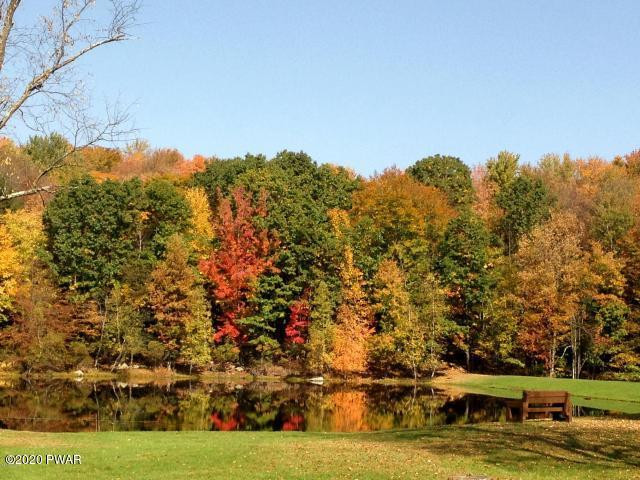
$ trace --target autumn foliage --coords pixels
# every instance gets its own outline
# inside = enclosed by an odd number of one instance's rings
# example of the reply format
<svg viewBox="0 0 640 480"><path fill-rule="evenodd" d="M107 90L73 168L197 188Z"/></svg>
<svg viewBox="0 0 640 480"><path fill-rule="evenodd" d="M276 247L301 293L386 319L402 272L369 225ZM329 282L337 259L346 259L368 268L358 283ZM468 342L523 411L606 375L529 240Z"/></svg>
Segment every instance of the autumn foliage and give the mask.
<svg viewBox="0 0 640 480"><path fill-rule="evenodd" d="M247 340L247 336L238 321L249 314L249 299L254 291L258 277L265 272L273 268L272 252L277 243L266 229L258 227L255 222L267 215L265 194L257 199L254 206L252 196L241 186L231 192L231 199L224 198L218 208L215 234L220 243L219 247L212 252L208 259L199 261L199 270L211 283L210 291L220 315L214 337L218 342L227 337L233 341L241 343Z"/></svg>
<svg viewBox="0 0 640 480"><path fill-rule="evenodd" d="M297 344L301 344L305 343L307 335L307 330L310 323L310 306L306 300L300 300L291 305L290 310L290 317L285 329L286 338L290 341Z"/></svg>
<svg viewBox="0 0 640 480"><path fill-rule="evenodd" d="M66 151L74 158L47 178L52 191L0 204L0 361L28 371L103 367L111 370L124 362L191 370L250 368L269 374L271 369L303 370L305 374L433 376L447 362L475 371L584 377L640 379L640 156L637 150L611 160L547 154L535 164L522 164L519 155L503 150L472 170L458 157L431 154L404 170L392 167L366 178L338 165L320 165L304 152L283 151L270 158L260 154L226 159L184 156L173 148L154 148L140 139L121 149L93 146L73 153L64 136L32 137L24 146L0 138L0 191L4 194L30 187L41 164ZM350 424L350 411L361 409L361 398L336 395L336 417L350 429L367 429L367 424ZM227 411L211 415L211 425L218 429L240 428L243 419ZM305 420L292 410L278 417L284 429L300 429Z"/></svg>

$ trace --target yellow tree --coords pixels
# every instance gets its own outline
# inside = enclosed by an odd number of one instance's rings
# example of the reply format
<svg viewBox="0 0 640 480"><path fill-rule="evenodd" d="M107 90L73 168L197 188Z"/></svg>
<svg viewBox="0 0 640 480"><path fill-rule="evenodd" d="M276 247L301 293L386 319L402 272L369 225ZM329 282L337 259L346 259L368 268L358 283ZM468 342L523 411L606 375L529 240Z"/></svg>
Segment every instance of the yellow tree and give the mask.
<svg viewBox="0 0 640 480"><path fill-rule="evenodd" d="M551 377L556 374L557 353L563 343L567 340L571 330L571 323L579 308L581 281L587 259L580 246L583 234L583 228L577 217L570 212L554 212L549 221L533 229L529 237L524 239L517 255L518 273L518 294L523 310L523 316L519 340L522 348L536 358L543 361Z"/></svg>
<svg viewBox="0 0 640 480"><path fill-rule="evenodd" d="M380 329L385 332L390 332L409 316L409 312L411 308L409 294L406 288L406 280L403 272L401 271L396 262L390 259L386 259L381 262L373 281L373 298L375 302L373 307L378 317Z"/></svg>
<svg viewBox="0 0 640 480"><path fill-rule="evenodd" d="M445 294L433 272L423 267L407 275L394 260L387 259L382 262L374 279L373 297L375 301L374 308L378 317L381 333L375 336L372 342L372 351L370 357L371 367L388 372L390 364L412 374L415 380L420 372L430 370L432 377L440 363L445 331L451 328L446 319L447 308L445 301ZM408 290L414 291L412 296Z"/></svg>
<svg viewBox="0 0 640 480"><path fill-rule="evenodd" d="M155 321L149 329L165 347L169 361L174 361L190 366L202 366L210 360L209 340L213 334L209 309L208 311L205 294L195 270L188 264L189 254L188 249L179 235L174 235L168 240L166 258L158 264L151 274L151 281L148 286L148 301Z"/></svg>
<svg viewBox="0 0 640 480"><path fill-rule="evenodd" d="M185 190L184 195L190 207L192 214L190 233L192 237L192 248L199 256L203 258L207 256L211 249L211 242L214 237L213 225L212 221L213 215L204 188L200 187L193 187Z"/></svg>
<svg viewBox="0 0 640 480"><path fill-rule="evenodd" d="M307 359L307 367L312 371L322 374L332 364L331 357L331 347L333 343L334 325L333 317L334 307L328 285L325 281L320 281L314 291L311 300L311 311L310 315L311 323L309 327L309 335L307 345L308 350Z"/></svg>
<svg viewBox="0 0 640 480"><path fill-rule="evenodd" d="M0 320L4 320L7 312L11 310L18 283L17 278L21 271L18 253L14 247L8 231L5 225L0 224Z"/></svg>
<svg viewBox="0 0 640 480"><path fill-rule="evenodd" d="M8 211L0 216L0 315L11 310L19 290L22 291L29 287L30 280L29 273L30 267L36 259L36 248L43 241L41 217L41 212L36 209L24 209L16 212Z"/></svg>
<svg viewBox="0 0 640 480"><path fill-rule="evenodd" d="M360 227L358 243L362 245L361 250L397 250L401 252L408 251L428 240L432 242L442 235L448 223L456 214L455 210L449 205L446 195L435 187L424 185L405 173L395 168L390 168L366 182L362 189L353 195L353 207L351 213L356 222L355 227L369 225L364 230Z"/></svg>
<svg viewBox="0 0 640 480"><path fill-rule="evenodd" d="M332 369L344 374L355 373L361 373L366 370L369 339L373 333L372 322L372 310L367 300L363 287L363 274L354 264L352 247L346 241L343 234L344 229L348 228L348 220L345 212L333 210L328 213L337 237L343 241L343 257L340 267L341 293L341 301L336 314L336 324L333 337L332 362Z"/></svg>
<svg viewBox="0 0 640 480"><path fill-rule="evenodd" d="M19 255L20 262L24 265L33 261L36 259L36 250L44 241L44 237L42 229L42 212L40 208L35 207L31 207L20 210L5 212L0 218L0 223L4 224Z"/></svg>

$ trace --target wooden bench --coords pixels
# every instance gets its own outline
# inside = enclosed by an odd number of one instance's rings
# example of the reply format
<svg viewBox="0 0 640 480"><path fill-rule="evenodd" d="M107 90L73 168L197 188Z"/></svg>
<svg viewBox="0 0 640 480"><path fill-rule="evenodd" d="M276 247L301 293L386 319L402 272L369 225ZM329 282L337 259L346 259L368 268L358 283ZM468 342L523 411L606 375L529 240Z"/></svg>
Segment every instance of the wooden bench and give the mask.
<svg viewBox="0 0 640 480"><path fill-rule="evenodd" d="M514 420L513 410L519 410L520 414L520 420L523 422L529 418L558 418L570 422L572 417L572 407L570 393L563 391L524 391L521 400L507 400L507 420Z"/></svg>

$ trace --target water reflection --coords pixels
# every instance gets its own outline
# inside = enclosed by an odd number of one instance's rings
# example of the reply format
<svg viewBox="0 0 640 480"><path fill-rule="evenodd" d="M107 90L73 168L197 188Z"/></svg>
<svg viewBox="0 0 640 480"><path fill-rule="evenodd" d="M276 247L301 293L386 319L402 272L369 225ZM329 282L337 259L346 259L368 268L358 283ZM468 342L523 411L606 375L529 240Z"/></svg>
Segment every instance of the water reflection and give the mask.
<svg viewBox="0 0 640 480"><path fill-rule="evenodd" d="M416 428L438 425L506 421L505 401L498 398L479 395L452 395L425 387L369 385L364 386L288 384L284 383L214 384L131 385L113 382L93 384L59 381L51 383L22 383L0 389L0 428L47 431L163 430L251 430L362 431ZM599 412L588 410L591 414Z"/></svg>

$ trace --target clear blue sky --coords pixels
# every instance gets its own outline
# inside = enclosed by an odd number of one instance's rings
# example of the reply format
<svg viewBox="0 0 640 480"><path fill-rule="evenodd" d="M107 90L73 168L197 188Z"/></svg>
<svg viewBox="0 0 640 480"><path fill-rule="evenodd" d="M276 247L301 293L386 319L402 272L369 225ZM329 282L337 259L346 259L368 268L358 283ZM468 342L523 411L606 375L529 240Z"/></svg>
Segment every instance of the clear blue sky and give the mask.
<svg viewBox="0 0 640 480"><path fill-rule="evenodd" d="M332 1L290 0L248 1L147 0L140 15L139 40L109 47L84 64L94 72L92 83L99 97L119 95L137 103L133 111L140 134L155 146L176 147L189 156L196 153L226 157L250 152L271 155L282 149L304 150L318 161L347 165L366 175L394 164L402 168L431 153L456 155L472 166L505 149L520 153L524 162L535 162L542 154L551 152L610 157L640 147L640 1L450 1Z"/></svg>

